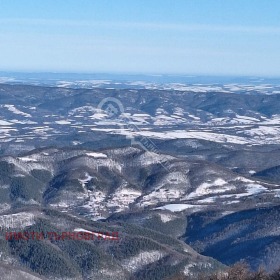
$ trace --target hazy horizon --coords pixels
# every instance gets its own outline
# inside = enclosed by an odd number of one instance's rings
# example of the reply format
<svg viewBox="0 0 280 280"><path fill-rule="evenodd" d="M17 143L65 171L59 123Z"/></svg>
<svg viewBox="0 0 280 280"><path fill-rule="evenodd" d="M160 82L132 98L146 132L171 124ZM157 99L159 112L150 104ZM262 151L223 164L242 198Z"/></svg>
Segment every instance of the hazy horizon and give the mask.
<svg viewBox="0 0 280 280"><path fill-rule="evenodd" d="M0 5L0 59L0 70L12 72L110 73L123 74L145 74L233 76L249 76L280 77L280 52L280 24L278 12L280 7L279 1L271 0L264 2L260 0L253 1L243 0L216 1L202 0L178 0L175 5L172 0L136 1L91 1L85 0L81 2L70 0L66 4L52 0L41 2L33 0L22 1L18 0L13 1L1 0Z"/></svg>

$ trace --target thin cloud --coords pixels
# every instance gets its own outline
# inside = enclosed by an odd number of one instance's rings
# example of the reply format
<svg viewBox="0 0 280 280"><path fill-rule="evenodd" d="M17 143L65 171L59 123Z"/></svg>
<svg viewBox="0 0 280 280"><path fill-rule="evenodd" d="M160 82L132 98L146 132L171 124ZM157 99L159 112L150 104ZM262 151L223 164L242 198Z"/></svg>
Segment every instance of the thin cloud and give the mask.
<svg viewBox="0 0 280 280"><path fill-rule="evenodd" d="M163 23L141 22L112 22L92 21L80 20L82 21L72 20L48 19L40 19L12 18L7 19L0 19L0 24L33 25L54 26L77 27L100 27L112 29L133 29L154 30L182 32L191 32L195 31L200 32L218 32L241 33L246 33L269 34L280 34L280 27L276 26L258 26L224 25L217 25L195 24L185 24Z"/></svg>

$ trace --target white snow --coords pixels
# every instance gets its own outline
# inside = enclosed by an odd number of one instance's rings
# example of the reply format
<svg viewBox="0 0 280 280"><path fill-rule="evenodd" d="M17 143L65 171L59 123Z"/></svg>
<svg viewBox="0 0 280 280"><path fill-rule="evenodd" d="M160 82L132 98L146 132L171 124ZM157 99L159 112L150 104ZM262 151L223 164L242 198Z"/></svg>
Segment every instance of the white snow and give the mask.
<svg viewBox="0 0 280 280"><path fill-rule="evenodd" d="M134 203L137 198L141 196L141 192L124 186L125 187L121 187L115 191L111 198L112 199L108 199L106 206L115 208L115 210L113 211L118 212L123 210L126 208L128 208L129 204Z"/></svg>
<svg viewBox="0 0 280 280"><path fill-rule="evenodd" d="M81 186L85 189L86 184L94 177L90 176L86 171L85 176L85 178L83 179L79 179L79 182L83 185Z"/></svg>
<svg viewBox="0 0 280 280"><path fill-rule="evenodd" d="M107 155L102 153L90 152L91 153L86 153L87 156L97 158L107 158Z"/></svg>
<svg viewBox="0 0 280 280"><path fill-rule="evenodd" d="M164 252L162 252L158 250L155 250L151 251L147 251L141 252L137 255L123 261L123 264L124 268L131 272L135 272L136 271L142 267L151 263L153 263L159 260L165 256Z"/></svg>
<svg viewBox="0 0 280 280"><path fill-rule="evenodd" d="M27 212L21 212L21 213L5 215L0 216L0 227L7 228L22 228L33 225L35 222L35 215L31 213Z"/></svg>
<svg viewBox="0 0 280 280"><path fill-rule="evenodd" d="M5 126L14 125L12 123L2 120L0 120L0 124L1 126Z"/></svg>
<svg viewBox="0 0 280 280"><path fill-rule="evenodd" d="M62 125L71 124L71 122L67 120L57 120L59 121L55 121L55 123Z"/></svg>
<svg viewBox="0 0 280 280"><path fill-rule="evenodd" d="M162 222L165 223L169 222L177 218L176 217L176 216L171 215L173 214L162 213L158 213L159 216Z"/></svg>
<svg viewBox="0 0 280 280"><path fill-rule="evenodd" d="M212 194L223 193L227 191L234 190L235 188L235 186L227 184L229 183L227 182L221 178L217 178L214 182L206 182L197 187L195 191L191 193L185 198L190 199L192 199L201 196Z"/></svg>
<svg viewBox="0 0 280 280"><path fill-rule="evenodd" d="M7 104L3 106L3 107L8 109L9 111L14 113L15 114L21 115L25 117L31 117L31 115L27 113L23 112L18 109L13 105L9 105Z"/></svg>
<svg viewBox="0 0 280 280"><path fill-rule="evenodd" d="M206 198L201 200L196 201L199 203L203 203L202 204L206 203L206 204L210 203L214 203L216 199L216 197L208 197L210 198Z"/></svg>
<svg viewBox="0 0 280 280"><path fill-rule="evenodd" d="M33 158L29 157L19 157L19 159L25 162L37 162L37 160Z"/></svg>
<svg viewBox="0 0 280 280"><path fill-rule="evenodd" d="M185 210L187 209L198 208L202 207L199 205L183 204L169 204L167 205L155 208L157 210L168 210L172 212L180 212Z"/></svg>
<svg viewBox="0 0 280 280"><path fill-rule="evenodd" d="M261 185L254 183L250 184L249 183L246 187L247 191L249 195L254 195L260 193L261 193L267 190L267 188Z"/></svg>
<svg viewBox="0 0 280 280"><path fill-rule="evenodd" d="M111 235L107 235L104 233L100 233L86 230L82 228L76 228L75 227L74 232L82 232L91 234L99 238L103 237L101 238L105 239L116 239L116 237Z"/></svg>
<svg viewBox="0 0 280 280"><path fill-rule="evenodd" d="M245 138L237 136L211 132L200 131L180 130L160 132L148 131L131 131L123 129L110 129L111 132L113 132L126 135L131 137L136 136L143 136L148 138L167 139L202 139L215 142L223 143L227 142L229 143L242 144L246 144L251 143L253 142ZM96 129L93 130L101 130L101 129ZM103 129L102 129L103 132L105 130Z"/></svg>

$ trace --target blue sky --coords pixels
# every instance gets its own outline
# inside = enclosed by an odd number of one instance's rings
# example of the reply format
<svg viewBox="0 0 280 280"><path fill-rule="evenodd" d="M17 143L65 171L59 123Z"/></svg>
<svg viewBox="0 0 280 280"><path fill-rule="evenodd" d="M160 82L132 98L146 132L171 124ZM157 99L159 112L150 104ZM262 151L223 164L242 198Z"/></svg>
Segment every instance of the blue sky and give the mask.
<svg viewBox="0 0 280 280"><path fill-rule="evenodd" d="M160 73L183 74L241 75L280 76L280 0L112 0L0 0L0 71L36 71L81 72Z"/></svg>

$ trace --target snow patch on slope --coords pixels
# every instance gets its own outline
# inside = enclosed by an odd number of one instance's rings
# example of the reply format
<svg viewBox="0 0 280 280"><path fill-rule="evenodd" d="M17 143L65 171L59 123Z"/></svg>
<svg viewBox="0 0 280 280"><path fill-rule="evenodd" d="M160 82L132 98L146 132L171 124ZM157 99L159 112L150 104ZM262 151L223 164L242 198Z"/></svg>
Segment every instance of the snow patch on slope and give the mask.
<svg viewBox="0 0 280 280"><path fill-rule="evenodd" d="M22 228L33 225L35 222L35 215L31 213L25 212L21 212L21 213L5 215L0 216L0 227L7 228Z"/></svg>
<svg viewBox="0 0 280 280"><path fill-rule="evenodd" d="M135 272L136 271L142 267L151 263L153 263L159 260L165 256L164 252L158 250L154 250L152 251L140 252L139 254L130 258L125 260L122 265L123 265L124 268L131 272Z"/></svg>

